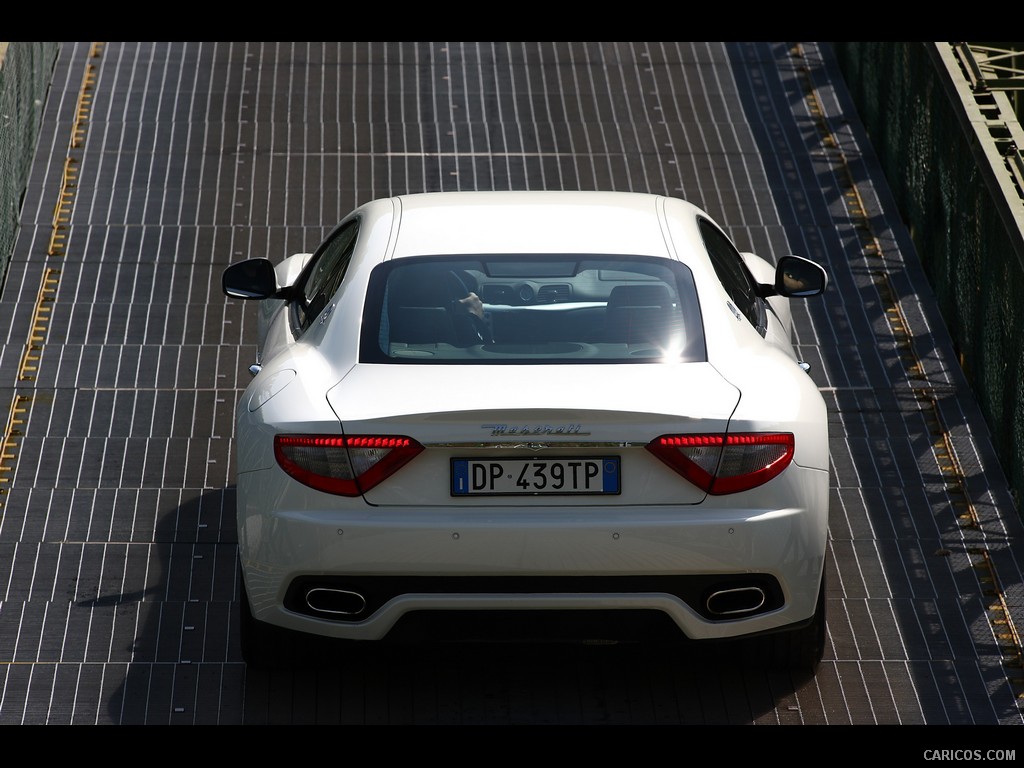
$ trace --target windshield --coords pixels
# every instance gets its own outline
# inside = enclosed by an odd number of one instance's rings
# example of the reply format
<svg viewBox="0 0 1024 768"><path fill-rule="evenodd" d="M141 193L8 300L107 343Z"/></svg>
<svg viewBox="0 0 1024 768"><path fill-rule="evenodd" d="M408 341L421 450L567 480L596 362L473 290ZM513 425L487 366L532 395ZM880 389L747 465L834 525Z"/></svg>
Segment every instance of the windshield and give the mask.
<svg viewBox="0 0 1024 768"><path fill-rule="evenodd" d="M388 363L624 363L704 361L706 354L697 297L690 270L680 263L656 257L550 256L420 257L396 260L379 265L371 275L363 319L360 355L361 362Z"/></svg>

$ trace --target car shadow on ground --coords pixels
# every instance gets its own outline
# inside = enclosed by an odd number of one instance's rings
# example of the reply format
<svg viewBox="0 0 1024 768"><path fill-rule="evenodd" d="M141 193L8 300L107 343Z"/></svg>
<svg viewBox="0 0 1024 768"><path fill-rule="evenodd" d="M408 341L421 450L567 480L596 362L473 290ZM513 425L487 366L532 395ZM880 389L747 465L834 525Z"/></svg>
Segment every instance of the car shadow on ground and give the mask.
<svg viewBox="0 0 1024 768"><path fill-rule="evenodd" d="M770 667L758 659L758 646L745 641L709 645L683 642L627 642L614 644L558 642L440 641L371 643L348 643L317 638L299 638L287 663L276 669L247 669L244 719L246 723L285 724L308 723L465 725L470 724L720 724L779 723L781 714L800 722L795 692L811 679L811 674Z"/></svg>

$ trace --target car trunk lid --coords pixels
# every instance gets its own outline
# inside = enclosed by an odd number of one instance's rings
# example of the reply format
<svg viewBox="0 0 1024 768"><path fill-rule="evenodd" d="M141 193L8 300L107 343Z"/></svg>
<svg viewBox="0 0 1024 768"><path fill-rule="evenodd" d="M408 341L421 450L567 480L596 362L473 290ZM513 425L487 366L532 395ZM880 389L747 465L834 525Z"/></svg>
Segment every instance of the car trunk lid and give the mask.
<svg viewBox="0 0 1024 768"><path fill-rule="evenodd" d="M340 420L346 435L407 436L425 447L411 462L364 494L369 504L414 506L457 505L633 505L698 503L706 496L645 449L648 443L661 435L725 431L740 395L708 363L563 366L436 366L358 365L328 393L328 400Z"/></svg>

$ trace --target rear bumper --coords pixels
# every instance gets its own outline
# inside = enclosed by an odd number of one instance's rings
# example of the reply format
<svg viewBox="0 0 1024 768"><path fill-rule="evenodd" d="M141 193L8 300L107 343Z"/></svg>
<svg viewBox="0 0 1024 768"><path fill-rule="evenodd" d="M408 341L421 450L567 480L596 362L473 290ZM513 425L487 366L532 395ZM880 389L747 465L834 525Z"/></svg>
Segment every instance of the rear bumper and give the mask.
<svg viewBox="0 0 1024 768"><path fill-rule="evenodd" d="M365 640L384 640L405 616L422 611L654 611L665 615L689 639L727 638L777 629L807 620L814 614L827 537L827 473L795 467L787 481L802 503L778 509L734 507L743 495L716 498L698 506L621 507L547 507L373 508L356 499L341 500L312 491L292 489L268 511L269 491L263 471L239 476L239 542L247 592L255 619L291 629L331 637Z"/></svg>

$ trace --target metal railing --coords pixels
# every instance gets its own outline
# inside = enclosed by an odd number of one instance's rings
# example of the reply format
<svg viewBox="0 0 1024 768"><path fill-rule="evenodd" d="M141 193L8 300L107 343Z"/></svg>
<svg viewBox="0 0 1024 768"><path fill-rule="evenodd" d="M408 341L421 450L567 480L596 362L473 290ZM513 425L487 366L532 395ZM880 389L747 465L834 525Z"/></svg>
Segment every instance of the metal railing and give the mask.
<svg viewBox="0 0 1024 768"><path fill-rule="evenodd" d="M963 67L974 91L1001 91L1007 94L1018 121L1024 119L1024 42L953 42L952 46Z"/></svg>
<svg viewBox="0 0 1024 768"><path fill-rule="evenodd" d="M1014 122L1019 128L1024 112L1024 43L951 42L951 48L983 114L988 104L991 111L990 133L1000 155L1005 158L1006 168L1021 198L1024 198L1024 148L1016 139L1018 134L1009 123ZM996 94L1004 95L1009 111L1001 104Z"/></svg>

